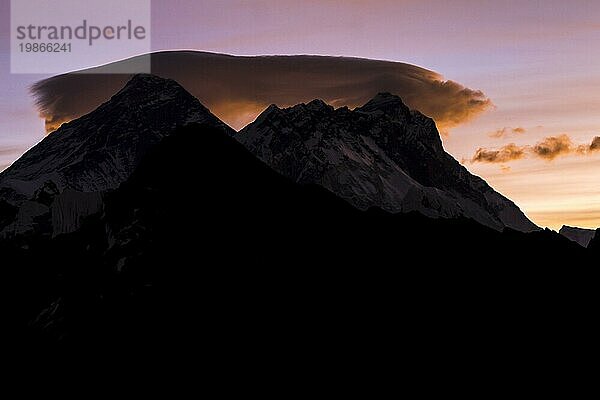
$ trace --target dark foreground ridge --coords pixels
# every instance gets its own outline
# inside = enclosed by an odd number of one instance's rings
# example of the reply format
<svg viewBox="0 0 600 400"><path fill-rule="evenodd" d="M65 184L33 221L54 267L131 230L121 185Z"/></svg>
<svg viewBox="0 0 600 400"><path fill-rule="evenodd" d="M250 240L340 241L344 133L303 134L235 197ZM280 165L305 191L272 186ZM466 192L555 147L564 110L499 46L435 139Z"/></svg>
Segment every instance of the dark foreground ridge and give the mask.
<svg viewBox="0 0 600 400"><path fill-rule="evenodd" d="M514 231L501 233L465 219L430 219L418 214L393 215L377 209L361 212L319 186L296 184L273 171L222 131L202 124L180 129L154 148L127 182L107 197L104 212L88 220L79 232L24 244L4 241L0 250L10 267L4 269L3 294L10 294L11 327L19 327L14 338L28 349L46 349L54 346L79 349L103 348L200 349L209 341L214 346L226 346L227 355L259 348L268 353L284 347L289 355L331 347L341 352L351 341L379 336L378 343L395 340L405 321L417 330L412 334L434 339L433 324L445 327L495 326L510 313L510 319L537 330L568 312L554 306L573 305L571 319L589 307L585 286L591 273L585 249L553 232L543 231L526 234ZM543 299L543 308L529 309L530 305Z"/></svg>
<svg viewBox="0 0 600 400"><path fill-rule="evenodd" d="M169 102L169 108L186 103L206 117L182 127L175 122L157 121L154 139L143 154L124 152L123 160L135 160L102 195L99 211L79 219L73 231L50 235L43 229L0 241L3 272L0 287L5 343L22 358L57 351L49 360L61 360L67 353L121 356L138 351L153 360L161 354L184 355L217 370L234 364L246 371L255 371L257 362L314 370L331 368L322 359L347 367L380 365L381 359L410 360L411 365L424 366L434 357L447 360L464 359L466 347L478 354L485 346L491 359L514 357L524 351L541 361L557 359L556 342L571 337L569 351L584 352L587 337L596 339L592 309L595 305L597 245L586 249L552 231L524 233L507 229L502 233L465 218L430 219L418 213L392 214L379 208L359 210L321 186L295 181L276 172L230 136L230 131L184 96L184 101ZM0 220L12 221L19 212L18 202L0 202ZM41 192L29 203L52 204L61 188ZM91 182L84 167L71 169L73 182ZM324 111L328 106L315 101L309 107ZM107 115L107 124L117 117L127 124L128 117ZM135 113L143 119L146 107ZM145 106L158 107L153 100Z"/></svg>

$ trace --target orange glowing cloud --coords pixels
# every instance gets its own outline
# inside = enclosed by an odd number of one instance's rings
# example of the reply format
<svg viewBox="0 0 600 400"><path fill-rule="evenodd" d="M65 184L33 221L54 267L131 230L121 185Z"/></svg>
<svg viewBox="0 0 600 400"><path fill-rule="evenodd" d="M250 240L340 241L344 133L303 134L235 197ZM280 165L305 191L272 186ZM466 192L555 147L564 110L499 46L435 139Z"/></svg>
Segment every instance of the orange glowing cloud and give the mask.
<svg viewBox="0 0 600 400"><path fill-rule="evenodd" d="M496 130L496 131L489 134L490 138L504 138L509 136L512 134L520 135L526 133L526 129L521 127L519 127L513 128L505 127L504 128Z"/></svg>
<svg viewBox="0 0 600 400"><path fill-rule="evenodd" d="M586 155L600 150L600 137L595 137L589 145L580 145L576 146L568 135L564 134L557 136L547 137L533 146L518 146L513 143L497 149L478 148L471 160L471 163L506 163L512 161L523 159L528 155L549 161L552 161L558 157L572 154L581 155Z"/></svg>
<svg viewBox="0 0 600 400"><path fill-rule="evenodd" d="M595 151L600 151L600 137L595 137L589 146L584 145L583 147L583 151L586 153L597 152ZM582 147L581 145L578 150L582 150Z"/></svg>
<svg viewBox="0 0 600 400"><path fill-rule="evenodd" d="M543 159L549 160L553 160L557 157L572 153L574 150L573 142L568 135L564 134L556 137L548 137L535 145L532 149L533 154Z"/></svg>
<svg viewBox="0 0 600 400"><path fill-rule="evenodd" d="M478 162L491 163L504 163L524 158L526 155L526 149L515 144L511 143L496 150L491 150L483 148L479 148L471 160L474 163Z"/></svg>
<svg viewBox="0 0 600 400"><path fill-rule="evenodd" d="M178 82L218 116L235 129L239 129L252 121L270 104L286 107L319 98L337 107L346 106L352 108L362 105L379 92L390 92L402 97L406 104L433 118L443 132L472 119L493 105L483 92L467 88L456 82L446 80L439 74L416 66L402 63L343 57L308 56L283 56L241 57L190 51L156 53L127 60L79 73L60 75L37 83L31 87L41 114L46 121L48 131L55 130L60 124L89 112L107 100L124 85L131 76L111 73L123 69L123 64L139 62L142 57L151 57L152 73Z"/></svg>

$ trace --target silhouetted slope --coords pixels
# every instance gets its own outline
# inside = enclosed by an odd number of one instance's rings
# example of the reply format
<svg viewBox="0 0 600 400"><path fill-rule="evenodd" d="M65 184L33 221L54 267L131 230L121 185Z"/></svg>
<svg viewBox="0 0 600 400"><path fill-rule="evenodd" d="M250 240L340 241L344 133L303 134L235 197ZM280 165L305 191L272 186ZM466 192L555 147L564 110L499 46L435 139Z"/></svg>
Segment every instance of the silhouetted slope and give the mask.
<svg viewBox="0 0 600 400"><path fill-rule="evenodd" d="M105 211L88 221L80 232L10 250L20 262L19 270L22 285L13 305L29 304L29 318L35 320L28 336L84 348L108 345L120 347L205 346L196 340L201 333L231 352L273 351L281 347L292 353L329 346L340 350L361 335L380 334L381 344L397 334L389 319L401 312L415 324L431 324L431 317L451 326L474 323L491 324L500 308L506 308L527 327L529 311L519 308L543 295L546 311L538 309L534 321L546 318L552 304L574 300L584 293L577 293L578 279L588 275L583 248L548 230L532 233L507 232L503 234L467 220L433 220L417 214L392 215L377 209L361 212L317 185L298 185L270 169L223 132L207 126L186 128L166 139L146 157L127 183L106 198ZM555 263L567 258L575 268ZM301 347L288 347L304 337ZM433 331L419 333L431 337Z"/></svg>
<svg viewBox="0 0 600 400"><path fill-rule="evenodd" d="M268 371L268 375L317 372L329 378L333 366L341 371L368 368L373 374L390 374L389 363L399 360L411 370L421 371L437 359L444 370L455 370L455 360L466 360L482 378L490 371L480 371L481 360L504 360L529 379L530 364L512 366L522 353L548 366L562 357L555 343L568 341L570 352L588 352L587 338L596 339L593 315L597 277L593 254L555 233L546 230L528 234L507 230L503 234L466 219L429 219L417 213L394 215L376 208L360 211L320 186L299 184L281 175L256 158L222 128L208 122L204 124L177 128L145 150L138 164L116 190L102 193L102 210L85 219L77 231L52 237L36 234L0 241L2 264L0 287L5 344L27 362L27 353L44 354L49 348L60 351L46 360L63 360L69 349L89 360L102 353L115 365L124 355L141 354L154 362L162 355L182 356L218 374L236 368L243 375ZM48 185L35 199L40 204L49 204L55 189ZM15 207L0 202L1 218L15 214ZM161 363L168 368L183 364ZM143 135L144 124L134 134Z"/></svg>

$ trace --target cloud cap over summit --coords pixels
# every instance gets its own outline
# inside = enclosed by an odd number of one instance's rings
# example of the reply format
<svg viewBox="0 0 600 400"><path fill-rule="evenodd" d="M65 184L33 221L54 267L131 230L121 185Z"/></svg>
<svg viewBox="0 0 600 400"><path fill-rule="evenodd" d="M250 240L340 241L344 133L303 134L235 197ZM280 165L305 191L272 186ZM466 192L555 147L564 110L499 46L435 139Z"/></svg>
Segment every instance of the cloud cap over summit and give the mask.
<svg viewBox="0 0 600 400"><path fill-rule="evenodd" d="M467 88L457 82L446 80L438 73L404 63L342 57L314 56L272 56L242 57L191 51L174 51L155 53L86 71L86 74L71 73L50 78L39 82L32 87L41 115L46 121L47 130L52 131L65 122L89 112L105 101L129 79L129 75L103 74L107 71L118 71L123 64L138 62L141 57L151 57L152 73L161 77L174 79L195 96L215 114L238 130L253 120L271 103L284 107L319 98L335 106L359 107L379 92L391 92L402 97L408 106L434 118L442 131L446 131L477 116L491 106L491 102L482 91Z"/></svg>

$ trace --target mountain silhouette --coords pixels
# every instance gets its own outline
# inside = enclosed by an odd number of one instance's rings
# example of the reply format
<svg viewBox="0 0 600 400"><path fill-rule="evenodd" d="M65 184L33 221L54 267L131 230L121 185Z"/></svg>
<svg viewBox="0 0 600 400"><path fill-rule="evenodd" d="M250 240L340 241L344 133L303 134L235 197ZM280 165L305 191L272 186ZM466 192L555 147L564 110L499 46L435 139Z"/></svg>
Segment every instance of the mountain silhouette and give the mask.
<svg viewBox="0 0 600 400"><path fill-rule="evenodd" d="M495 191L482 179L471 174L444 150L434 121L417 111L410 110L399 97L386 93L381 93L365 105L353 111L346 108L336 109L318 100L286 109L271 106L253 123L245 128L235 137L252 152L277 171L297 182L319 184L363 210L373 207L379 207L392 213L417 211L427 216L451 218L466 217L498 230L506 228L527 232L539 229L519 209L515 204Z"/></svg>
<svg viewBox="0 0 600 400"><path fill-rule="evenodd" d="M504 338L497 351L501 353L520 343L510 335L511 323L518 321L520 331L548 332L559 318L570 317L569 329L585 329L577 319L587 314L591 300L586 285L595 282L588 267L594 253L549 230L526 233L507 228L501 232L465 217L431 219L420 212L391 213L377 206L361 210L320 185L294 180L275 171L240 144L228 129L190 98L190 108L177 106L167 101L161 110L162 89L177 88L173 83L142 76L129 83L124 93L139 94L116 97L104 106L122 112L103 114L106 126L130 125L129 134L139 138L155 133L158 137L140 153L126 150L139 142L122 138L118 154L140 155L118 179L99 187L98 172L86 173L86 163L29 202L52 205L61 199L62 182L79 182L78 190L102 190L100 210L82 218L74 230L56 235L26 233L0 240L0 252L5 263L0 291L8 308L3 314L12 347L29 352L91 350L121 353L137 350L153 356L163 351L197 356L218 367L232 359L302 360L315 359L326 353L340 360L348 359L348 348L388 354L400 335L410 343L431 343L425 350L417 345L415 359L441 351L440 332L459 349L466 343L482 345L491 339L489 334L465 335L464 331L491 332ZM148 105L157 116L156 130L135 117ZM10 197L0 204L3 219L19 213L17 201ZM64 128L51 135L59 148L60 135L82 137L100 130L70 131ZM430 130L415 130L411 133L427 136L418 141L434 150L436 139ZM308 108L325 113L333 112L325 103L313 102L299 108L300 115ZM18 161L9 176L19 176L19 164L45 177L46 171ZM45 161L44 152L35 148L30 151ZM370 111L355 111L370 121ZM88 126L79 120L65 127ZM196 122L186 114L207 117ZM110 154L97 156L99 160L111 159ZM290 127L273 125L285 132ZM535 307L542 298L545 307ZM365 354L351 354L361 360Z"/></svg>
<svg viewBox="0 0 600 400"><path fill-rule="evenodd" d="M0 197L7 203L21 209L16 217L0 226L0 234L11 235L47 230L55 235L77 229L79 219L98 211L101 206L101 193L115 189L129 177L147 151L180 126L193 122L211 124L233 135L232 130L213 115L195 98L174 81L149 75L136 75L127 85L104 104L92 112L78 119L63 125L26 153L11 166L0 174Z"/></svg>

